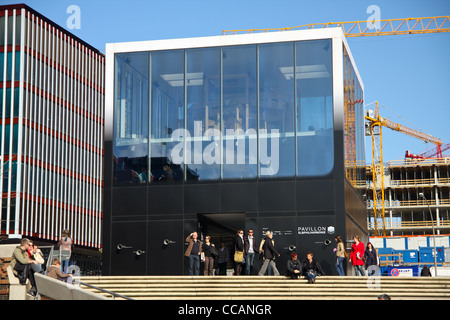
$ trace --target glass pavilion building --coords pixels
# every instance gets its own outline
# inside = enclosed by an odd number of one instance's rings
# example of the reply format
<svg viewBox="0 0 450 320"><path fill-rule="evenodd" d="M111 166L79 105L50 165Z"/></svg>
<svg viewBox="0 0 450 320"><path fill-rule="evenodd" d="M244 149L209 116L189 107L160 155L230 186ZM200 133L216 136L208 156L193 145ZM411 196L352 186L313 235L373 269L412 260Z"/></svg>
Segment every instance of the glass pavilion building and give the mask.
<svg viewBox="0 0 450 320"><path fill-rule="evenodd" d="M238 229L253 229L259 242L267 229L274 232L275 246L282 256L276 261L282 274L291 251L296 251L302 260L308 251L314 252L327 274L334 274L334 238L338 233L345 240L355 235L367 240L366 210L355 183L365 177L364 157L363 86L341 28L326 29L107 44L106 51L105 149L104 178L103 274L187 274L188 268L184 255L186 247L184 240L192 231L198 230L201 238L209 234L217 247L223 241L230 244Z"/></svg>

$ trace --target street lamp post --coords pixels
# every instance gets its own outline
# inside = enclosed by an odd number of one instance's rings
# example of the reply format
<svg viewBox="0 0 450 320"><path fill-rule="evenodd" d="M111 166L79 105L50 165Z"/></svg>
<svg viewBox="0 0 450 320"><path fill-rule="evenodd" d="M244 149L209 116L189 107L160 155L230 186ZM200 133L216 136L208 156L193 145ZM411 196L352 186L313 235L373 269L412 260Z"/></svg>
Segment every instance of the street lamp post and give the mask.
<svg viewBox="0 0 450 320"><path fill-rule="evenodd" d="M419 197L423 198L426 201L429 211L432 222L433 241L434 251L434 261L435 275L437 278L437 254L436 247L435 234L435 230L434 221L431 209L426 198L425 197L423 193L419 193Z"/></svg>

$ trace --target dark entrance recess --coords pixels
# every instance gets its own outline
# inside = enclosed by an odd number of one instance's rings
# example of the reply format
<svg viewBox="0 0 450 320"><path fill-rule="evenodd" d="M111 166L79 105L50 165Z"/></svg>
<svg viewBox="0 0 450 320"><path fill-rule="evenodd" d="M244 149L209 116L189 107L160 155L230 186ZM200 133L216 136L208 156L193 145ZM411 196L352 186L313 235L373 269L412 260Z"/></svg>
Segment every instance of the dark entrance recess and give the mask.
<svg viewBox="0 0 450 320"><path fill-rule="evenodd" d="M201 240L204 241L204 239L208 234L211 238L211 242L215 244L218 248L223 240L227 245L232 245L233 240L236 234L239 229L245 230L245 213L222 213L220 214L198 214L198 227L199 235Z"/></svg>
<svg viewBox="0 0 450 320"><path fill-rule="evenodd" d="M200 239L203 241L208 234L211 238L211 242L219 249L222 241L225 242L225 246L228 247L230 254L234 251L233 242L238 230L243 229L245 232L245 213L222 213L218 214L198 214L198 230ZM228 268L234 268L231 259L228 264Z"/></svg>

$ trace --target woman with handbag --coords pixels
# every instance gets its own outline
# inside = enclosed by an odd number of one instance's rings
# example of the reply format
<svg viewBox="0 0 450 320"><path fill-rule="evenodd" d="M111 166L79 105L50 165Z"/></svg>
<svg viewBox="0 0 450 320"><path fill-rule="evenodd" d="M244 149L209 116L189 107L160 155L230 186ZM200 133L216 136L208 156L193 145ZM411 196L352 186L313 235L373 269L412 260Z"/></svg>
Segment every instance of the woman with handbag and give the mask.
<svg viewBox="0 0 450 320"><path fill-rule="evenodd" d="M240 275L242 270L242 265L244 261L243 253L244 251L244 238L243 240L244 231L242 230L238 230L237 234L234 240L235 254L234 252L235 271L235 275Z"/></svg>
<svg viewBox="0 0 450 320"><path fill-rule="evenodd" d="M361 241L360 243L360 239L357 235L353 237L354 243L351 250L349 262L351 262L354 267L355 271L355 274L357 277L359 272L361 276L365 276L365 273L363 268L364 262L364 255L365 249L364 245Z"/></svg>

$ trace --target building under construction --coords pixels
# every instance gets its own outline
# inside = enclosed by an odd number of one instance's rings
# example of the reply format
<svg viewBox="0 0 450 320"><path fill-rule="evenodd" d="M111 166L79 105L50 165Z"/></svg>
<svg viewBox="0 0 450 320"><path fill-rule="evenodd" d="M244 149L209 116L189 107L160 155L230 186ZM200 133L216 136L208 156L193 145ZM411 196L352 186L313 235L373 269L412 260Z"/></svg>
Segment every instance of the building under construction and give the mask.
<svg viewBox="0 0 450 320"><path fill-rule="evenodd" d="M384 221L379 218L376 224L373 214L374 203L373 194L372 169L368 167L366 184L367 188L367 204L369 220L368 227L372 235L376 235L375 231L377 226L378 235L417 235L430 234L432 230L432 224L434 220L437 234L450 233L450 157L436 158L405 157L405 160L389 161L384 170L385 214Z"/></svg>

